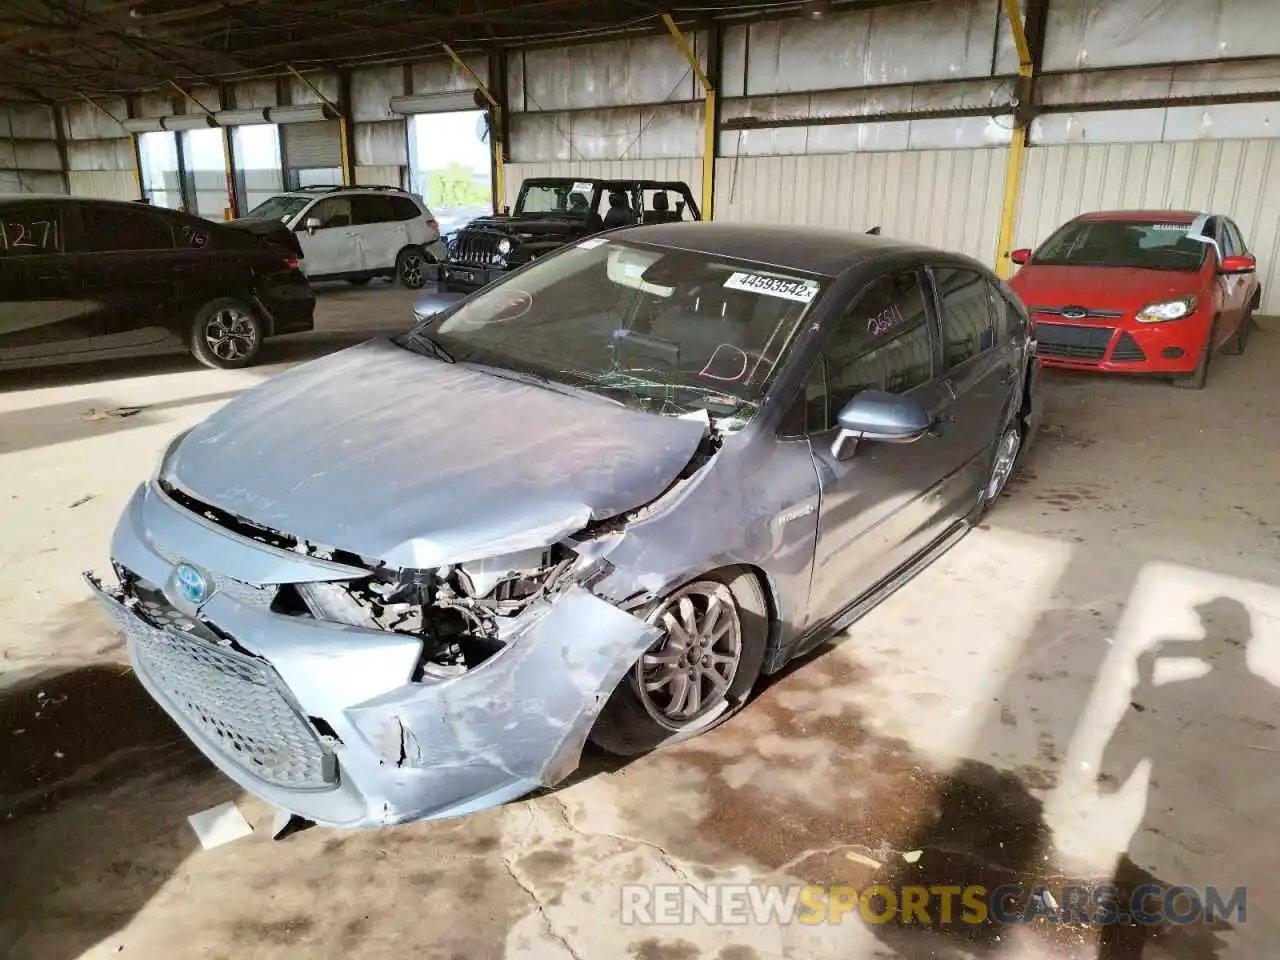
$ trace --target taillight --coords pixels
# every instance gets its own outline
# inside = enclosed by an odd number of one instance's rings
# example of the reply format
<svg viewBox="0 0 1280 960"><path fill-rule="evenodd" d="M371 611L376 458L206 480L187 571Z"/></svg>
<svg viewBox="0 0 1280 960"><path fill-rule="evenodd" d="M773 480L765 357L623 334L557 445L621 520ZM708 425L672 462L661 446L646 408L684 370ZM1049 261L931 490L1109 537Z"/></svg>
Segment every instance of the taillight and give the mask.
<svg viewBox="0 0 1280 960"><path fill-rule="evenodd" d="M439 222L433 218L427 221L429 227L435 230L439 231Z"/></svg>
<svg viewBox="0 0 1280 960"><path fill-rule="evenodd" d="M301 260L297 257L285 257L282 262L286 270L296 270L300 269Z"/></svg>

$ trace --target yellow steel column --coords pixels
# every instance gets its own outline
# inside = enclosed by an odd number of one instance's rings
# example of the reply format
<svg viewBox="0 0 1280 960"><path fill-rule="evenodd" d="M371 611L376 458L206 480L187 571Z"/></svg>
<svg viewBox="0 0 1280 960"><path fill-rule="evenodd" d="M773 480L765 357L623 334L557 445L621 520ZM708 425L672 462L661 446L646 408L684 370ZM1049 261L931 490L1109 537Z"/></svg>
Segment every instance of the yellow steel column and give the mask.
<svg viewBox="0 0 1280 960"><path fill-rule="evenodd" d="M503 146L501 139L502 121L502 106L486 85L454 50L449 44L443 43L442 47L458 69L467 75L492 109L492 121L490 125L489 136L493 159L494 175L495 212L500 212L506 203Z"/></svg>
<svg viewBox="0 0 1280 960"><path fill-rule="evenodd" d="M323 94L319 88L291 65L286 65L287 70L311 90L323 104L331 110L338 118L342 169L344 185L349 186L354 185L353 173L349 149L349 138L348 119L344 110Z"/></svg>
<svg viewBox="0 0 1280 960"><path fill-rule="evenodd" d="M1008 149L1000 227L995 260L995 270L1000 277L1008 278L1012 265L1008 258L1014 235L1017 205L1020 197L1020 181L1026 146L1026 124L1015 115L1011 141ZM1019 58L1019 74L1018 94L1019 100L1030 91L1033 77L1033 64L1019 6L1018 0L1003 0L1004 11L1012 32Z"/></svg>
<svg viewBox="0 0 1280 960"><path fill-rule="evenodd" d="M711 220L713 216L715 165L716 125L715 115L716 91L699 64L696 56L682 32L669 14L663 13L662 19L676 44L687 60L704 93L704 143L701 214L704 220Z"/></svg>
<svg viewBox="0 0 1280 960"><path fill-rule="evenodd" d="M224 213L224 219L235 219L238 215L238 200L235 189L235 174L232 136L230 127L223 126L222 128L227 189L227 206Z"/></svg>

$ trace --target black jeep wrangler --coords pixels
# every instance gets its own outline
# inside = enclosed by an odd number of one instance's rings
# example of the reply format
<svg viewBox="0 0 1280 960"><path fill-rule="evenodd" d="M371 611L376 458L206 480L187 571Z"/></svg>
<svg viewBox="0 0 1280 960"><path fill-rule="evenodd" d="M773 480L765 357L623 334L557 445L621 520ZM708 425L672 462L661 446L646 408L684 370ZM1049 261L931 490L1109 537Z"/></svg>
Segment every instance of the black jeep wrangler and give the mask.
<svg viewBox="0 0 1280 960"><path fill-rule="evenodd" d="M514 211L475 220L446 237L448 260L439 266L439 290L443 292L469 292L481 288L511 270L564 245L602 231L635 224L699 220L701 214L686 183L675 181L635 180L606 180L587 178L536 178L523 181Z"/></svg>

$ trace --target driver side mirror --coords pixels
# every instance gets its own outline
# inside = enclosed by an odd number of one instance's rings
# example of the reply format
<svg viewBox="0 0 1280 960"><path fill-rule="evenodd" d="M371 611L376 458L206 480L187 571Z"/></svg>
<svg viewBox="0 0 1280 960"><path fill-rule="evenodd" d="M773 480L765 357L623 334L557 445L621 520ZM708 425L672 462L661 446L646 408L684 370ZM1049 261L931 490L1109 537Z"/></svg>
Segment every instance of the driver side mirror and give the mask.
<svg viewBox="0 0 1280 960"><path fill-rule="evenodd" d="M849 443L863 440L893 443L910 443L925 437L933 425L934 419L924 407L911 398L886 392L869 390L858 394L841 410L837 418L839 432L832 446L832 455L839 461L852 454Z"/></svg>
<svg viewBox="0 0 1280 960"><path fill-rule="evenodd" d="M1025 265L1031 258L1032 251L1027 248L1021 248L1011 252L1009 256L1013 263L1019 265Z"/></svg>
<svg viewBox="0 0 1280 960"><path fill-rule="evenodd" d="M304 223L304 227L309 235L314 234L314 232L322 227L322 223L320 219L316 217L308 217Z"/></svg>

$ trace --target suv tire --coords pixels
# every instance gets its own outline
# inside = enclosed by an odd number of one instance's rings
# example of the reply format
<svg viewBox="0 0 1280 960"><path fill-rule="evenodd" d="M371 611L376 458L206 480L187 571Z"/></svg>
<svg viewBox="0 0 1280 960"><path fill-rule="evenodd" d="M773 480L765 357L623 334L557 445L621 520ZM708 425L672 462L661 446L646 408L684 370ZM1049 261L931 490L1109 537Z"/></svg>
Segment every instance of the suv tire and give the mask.
<svg viewBox="0 0 1280 960"><path fill-rule="evenodd" d="M409 246L401 250L396 259L396 277L400 284L409 289L420 289L426 285L427 269L428 264L433 262L429 255L420 246Z"/></svg>

